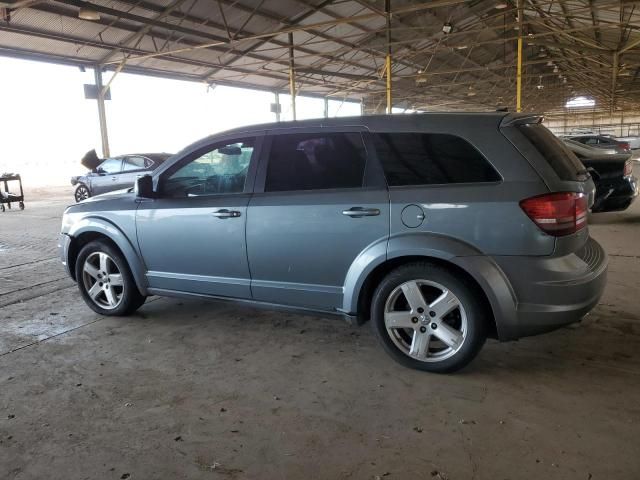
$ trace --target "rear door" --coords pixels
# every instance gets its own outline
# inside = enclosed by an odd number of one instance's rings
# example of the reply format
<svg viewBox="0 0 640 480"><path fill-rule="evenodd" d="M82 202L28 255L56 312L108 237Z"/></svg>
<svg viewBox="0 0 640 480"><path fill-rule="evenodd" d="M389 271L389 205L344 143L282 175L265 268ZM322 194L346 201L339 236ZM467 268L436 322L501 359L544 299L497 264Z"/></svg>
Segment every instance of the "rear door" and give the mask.
<svg viewBox="0 0 640 480"><path fill-rule="evenodd" d="M147 172L146 166L146 161L145 157L137 155L128 155L123 157L122 168L122 172L116 182L119 188L128 188L133 186L137 178Z"/></svg>
<svg viewBox="0 0 640 480"><path fill-rule="evenodd" d="M389 232L389 214L388 193L381 172L376 172L376 165L369 160L362 136L363 128L352 127L344 129L292 129L285 133L273 132L268 137L266 153L261 162L256 183L256 189L249 205L247 224L247 249L252 278L251 286L254 299L281 304L328 310L342 307L343 287L349 267L367 247L382 242L385 247Z"/></svg>

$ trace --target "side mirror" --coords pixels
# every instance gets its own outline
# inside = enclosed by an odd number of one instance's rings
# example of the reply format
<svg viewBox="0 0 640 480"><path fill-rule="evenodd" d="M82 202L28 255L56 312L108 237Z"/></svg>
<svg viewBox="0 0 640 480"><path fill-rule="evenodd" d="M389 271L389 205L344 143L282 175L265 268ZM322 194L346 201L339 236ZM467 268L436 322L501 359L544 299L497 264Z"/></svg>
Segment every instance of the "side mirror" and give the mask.
<svg viewBox="0 0 640 480"><path fill-rule="evenodd" d="M143 198L154 198L153 184L153 180L151 175L144 175L137 178L135 183L134 190L136 197Z"/></svg>

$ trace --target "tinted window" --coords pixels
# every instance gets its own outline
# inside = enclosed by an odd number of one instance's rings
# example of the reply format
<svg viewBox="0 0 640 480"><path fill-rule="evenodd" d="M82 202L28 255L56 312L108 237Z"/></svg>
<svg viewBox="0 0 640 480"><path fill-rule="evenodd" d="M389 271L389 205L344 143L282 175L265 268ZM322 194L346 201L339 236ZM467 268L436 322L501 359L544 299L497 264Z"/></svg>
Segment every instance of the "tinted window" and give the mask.
<svg viewBox="0 0 640 480"><path fill-rule="evenodd" d="M531 124L529 125L521 125L517 127L528 139L532 144L547 161L561 180L570 181L582 181L586 179L586 172L585 168L573 152L544 126L539 124Z"/></svg>
<svg viewBox="0 0 640 480"><path fill-rule="evenodd" d="M274 136L270 152L265 191L285 191L348 188L362 187L366 158L366 154L361 135L356 133L325 133L323 134L289 134Z"/></svg>
<svg viewBox="0 0 640 480"><path fill-rule="evenodd" d="M163 187L163 194L170 196L194 196L218 194L239 193L243 192L249 166L254 148L254 139L246 139L222 144L217 146L187 163L170 176L166 181Z"/></svg>
<svg viewBox="0 0 640 480"><path fill-rule="evenodd" d="M467 141L457 136L446 134L401 133L376 133L373 137L378 157L383 167L389 186L488 182L499 181L500 177L488 161Z"/></svg>
<svg viewBox="0 0 640 480"><path fill-rule="evenodd" d="M123 164L122 171L140 170L145 168L145 160L143 157L135 156L123 157Z"/></svg>
<svg viewBox="0 0 640 480"><path fill-rule="evenodd" d="M103 172L112 174L115 173L120 173L122 161L119 159L108 159L102 162L98 168L98 170Z"/></svg>

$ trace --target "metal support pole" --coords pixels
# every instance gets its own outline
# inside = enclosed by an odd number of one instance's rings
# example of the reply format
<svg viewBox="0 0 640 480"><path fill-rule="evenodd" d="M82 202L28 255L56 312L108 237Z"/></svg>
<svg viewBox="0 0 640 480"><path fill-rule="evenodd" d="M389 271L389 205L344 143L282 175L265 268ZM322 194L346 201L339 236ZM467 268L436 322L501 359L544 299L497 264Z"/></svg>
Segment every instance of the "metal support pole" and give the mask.
<svg viewBox="0 0 640 480"><path fill-rule="evenodd" d="M105 92L103 88L101 67L97 66L94 69L94 74L97 93L97 99L100 130L101 136L103 157L106 158L110 156L107 128L106 112L104 98L106 92Z"/></svg>
<svg viewBox="0 0 640 480"><path fill-rule="evenodd" d="M328 118L329 116L329 99L326 97L324 97L324 107L323 114L324 118Z"/></svg>
<svg viewBox="0 0 640 480"><path fill-rule="evenodd" d="M364 98L361 98L360 105L361 116L364 116L365 114L365 102Z"/></svg>
<svg viewBox="0 0 640 480"><path fill-rule="evenodd" d="M617 77L618 73L619 59L619 53L614 51L613 56L612 80L611 93L611 106L610 113L612 116L615 110L616 98Z"/></svg>
<svg viewBox="0 0 640 480"><path fill-rule="evenodd" d="M522 38L523 20L523 15L522 0L518 0L517 8L518 10L518 25L517 56L517 79L516 106L516 111L521 113L522 85L522 54L523 42Z"/></svg>
<svg viewBox="0 0 640 480"><path fill-rule="evenodd" d="M293 120L296 120L296 97L295 76L294 53L294 49L293 32L288 33L289 47L289 81L291 101Z"/></svg>
<svg viewBox="0 0 640 480"><path fill-rule="evenodd" d="M281 118L280 117L280 103L279 92L275 91L277 92L274 92L275 101L276 109L275 113L276 117L276 122L280 122Z"/></svg>
<svg viewBox="0 0 640 480"><path fill-rule="evenodd" d="M385 65L386 77L386 114L392 114L392 96L391 63L391 35L390 31L391 27L391 5L390 7L391 0L385 0L386 27L387 52Z"/></svg>

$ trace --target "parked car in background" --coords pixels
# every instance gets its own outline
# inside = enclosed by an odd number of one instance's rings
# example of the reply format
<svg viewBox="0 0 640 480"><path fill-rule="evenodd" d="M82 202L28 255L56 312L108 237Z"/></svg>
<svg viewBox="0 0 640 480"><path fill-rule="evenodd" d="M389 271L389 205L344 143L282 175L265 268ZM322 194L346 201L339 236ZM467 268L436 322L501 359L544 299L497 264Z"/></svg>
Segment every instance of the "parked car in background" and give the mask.
<svg viewBox="0 0 640 480"><path fill-rule="evenodd" d="M638 183L637 178L633 176L633 163L630 153L619 154L613 149L597 148L568 139L564 139L565 144L581 161L589 171L596 186L596 196L592 209L593 213L626 210L638 195Z"/></svg>
<svg viewBox="0 0 640 480"><path fill-rule="evenodd" d="M631 150L635 150L640 149L640 136L623 136L614 138L619 142L628 143Z"/></svg>
<svg viewBox="0 0 640 480"><path fill-rule="evenodd" d="M610 136L594 134L581 134L577 135L570 135L565 138L596 148L611 149L615 149L617 153L629 153L631 149L630 144L627 142L619 141Z"/></svg>
<svg viewBox="0 0 640 480"><path fill-rule="evenodd" d="M150 173L162 164L172 154L164 153L130 154L111 158L100 159L94 150L90 150L81 160L81 164L90 170L88 174L71 177L71 185L76 186L75 193L75 201L79 202L93 196L133 186L139 176Z"/></svg>
<svg viewBox="0 0 640 480"><path fill-rule="evenodd" d="M605 287L608 257L587 229L587 213L596 189L586 169L541 122L541 116L500 113L431 113L418 115L386 115L287 122L239 128L208 137L182 150L149 176L138 177L134 191L115 192L72 205L64 213L59 241L61 258L88 306L101 315L129 315L143 304L147 295L199 297L235 301L241 304L342 316L355 324L369 321L384 350L404 366L435 372L449 372L463 367L477 355L488 335L505 341L542 333L579 320L596 305Z"/></svg>

